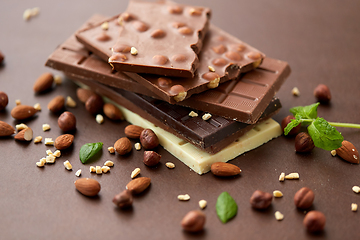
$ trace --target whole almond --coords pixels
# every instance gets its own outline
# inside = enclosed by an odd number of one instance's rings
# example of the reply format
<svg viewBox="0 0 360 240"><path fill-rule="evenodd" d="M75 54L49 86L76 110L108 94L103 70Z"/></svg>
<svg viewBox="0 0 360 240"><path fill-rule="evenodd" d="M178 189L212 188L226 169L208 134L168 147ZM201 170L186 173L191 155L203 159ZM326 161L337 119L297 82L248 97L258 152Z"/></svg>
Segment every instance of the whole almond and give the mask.
<svg viewBox="0 0 360 240"><path fill-rule="evenodd" d="M159 140L157 136L153 131L154 130L149 129L145 129L141 132L140 137L140 141L144 149L152 149L158 146L159 144Z"/></svg>
<svg viewBox="0 0 360 240"><path fill-rule="evenodd" d="M90 96L91 96L95 94L92 90L82 88L78 88L76 93L78 98L82 103L86 103L86 102Z"/></svg>
<svg viewBox="0 0 360 240"><path fill-rule="evenodd" d="M2 111L8 104L8 97L6 93L1 91L0 92L0 111Z"/></svg>
<svg viewBox="0 0 360 240"><path fill-rule="evenodd" d="M103 110L104 114L110 119L114 121L121 120L124 118L122 113L119 108L115 106L116 105L110 103L106 103L105 105L104 103Z"/></svg>
<svg viewBox="0 0 360 240"><path fill-rule="evenodd" d="M97 180L88 178L81 178L74 182L74 183L77 190L81 193L86 196L94 196L98 194L101 189L100 183Z"/></svg>
<svg viewBox="0 0 360 240"><path fill-rule="evenodd" d="M315 197L314 192L310 189L306 187L304 187L297 191L294 197L294 202L297 208L304 209L310 208L311 207Z"/></svg>
<svg viewBox="0 0 360 240"><path fill-rule="evenodd" d="M62 150L66 149L72 145L74 138L74 136L70 134L63 134L56 138L55 141L54 145L56 149Z"/></svg>
<svg viewBox="0 0 360 240"><path fill-rule="evenodd" d="M346 161L350 162L351 163L359 164L359 152L351 142L345 140L342 142L342 146L336 150L336 154Z"/></svg>
<svg viewBox="0 0 360 240"><path fill-rule="evenodd" d="M33 137L33 133L32 129L28 127L29 128L26 128L22 130L14 136L15 139L21 141L31 141Z"/></svg>
<svg viewBox="0 0 360 240"><path fill-rule="evenodd" d="M35 82L34 86L33 87L34 92L37 93L43 92L50 89L51 88L54 81L54 78L52 74L47 72L48 73L44 73L38 77L38 78Z"/></svg>
<svg viewBox="0 0 360 240"><path fill-rule="evenodd" d="M54 113L57 113L64 109L65 103L65 98L63 96L59 95L60 96L57 96L51 100L48 104L48 106L47 106L50 111Z"/></svg>
<svg viewBox="0 0 360 240"><path fill-rule="evenodd" d="M151 182L151 179L147 177L139 177L135 179L134 179L131 181L126 185L126 189L127 189L133 194L138 194L142 192L147 188L148 188Z"/></svg>
<svg viewBox="0 0 360 240"><path fill-rule="evenodd" d="M9 136L10 136L15 133L15 130L12 126L5 122L1 121L0 122L0 137Z"/></svg>
<svg viewBox="0 0 360 240"><path fill-rule="evenodd" d="M273 196L271 193L265 192L258 190L256 190L252 195L250 199L250 203L253 208L262 210L268 208L271 204L273 197Z"/></svg>
<svg viewBox="0 0 360 240"><path fill-rule="evenodd" d="M119 155L124 155L128 153L132 150L132 145L129 139L125 137L124 137L117 140L114 145L114 148Z"/></svg>
<svg viewBox="0 0 360 240"><path fill-rule="evenodd" d="M153 151L144 151L144 157L143 161L146 166L152 167L158 164L161 158L161 155Z"/></svg>
<svg viewBox="0 0 360 240"><path fill-rule="evenodd" d="M11 112L11 116L17 120L21 120L29 118L35 115L37 111L34 107L26 105L19 105L15 107L14 107Z"/></svg>
<svg viewBox="0 0 360 240"><path fill-rule="evenodd" d="M125 135L129 138L136 139L140 138L140 136L141 132L145 129L141 127L136 125L127 125L129 126L125 127Z"/></svg>
<svg viewBox="0 0 360 240"><path fill-rule="evenodd" d="M126 189L122 192L114 196L113 200L112 200L115 205L121 208L126 208L132 206L133 200L133 198L130 191Z"/></svg>
<svg viewBox="0 0 360 240"><path fill-rule="evenodd" d="M202 230L206 221L206 217L204 213L198 210L194 210L189 212L184 216L184 217L181 222L181 225L184 230L190 232L198 232Z"/></svg>
<svg viewBox="0 0 360 240"><path fill-rule="evenodd" d="M102 97L97 94L92 94L87 100L85 104L86 110L93 115L103 112L102 111L104 103Z"/></svg>
<svg viewBox="0 0 360 240"><path fill-rule="evenodd" d="M211 171L214 175L224 177L233 176L237 175L241 173L241 169L235 165L228 163L220 162L216 162L211 165Z"/></svg>
<svg viewBox="0 0 360 240"><path fill-rule="evenodd" d="M71 112L65 111L59 116L58 120L58 124L61 130L62 130L65 132L72 131L76 129L76 117Z"/></svg>

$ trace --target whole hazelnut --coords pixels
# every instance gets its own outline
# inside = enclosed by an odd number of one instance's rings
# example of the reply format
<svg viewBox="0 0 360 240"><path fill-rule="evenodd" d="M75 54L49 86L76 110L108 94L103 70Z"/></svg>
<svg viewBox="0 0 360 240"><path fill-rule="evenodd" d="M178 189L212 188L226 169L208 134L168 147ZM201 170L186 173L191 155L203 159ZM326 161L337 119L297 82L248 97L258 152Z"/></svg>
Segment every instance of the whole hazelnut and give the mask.
<svg viewBox="0 0 360 240"><path fill-rule="evenodd" d="M76 93L78 98L82 103L86 103L86 102L90 96L94 95L96 93L91 90L82 88L78 88Z"/></svg>
<svg viewBox="0 0 360 240"><path fill-rule="evenodd" d="M150 167L154 166L158 164L161 158L161 155L153 151L144 151L144 159L143 161L145 165Z"/></svg>
<svg viewBox="0 0 360 240"><path fill-rule="evenodd" d="M71 131L76 129L76 117L71 112L65 111L59 116L58 120L58 124L61 130L62 130L65 132Z"/></svg>
<svg viewBox="0 0 360 240"><path fill-rule="evenodd" d="M122 192L114 196L113 200L112 200L115 205L121 208L126 208L132 206L133 200L133 198L130 191L126 189Z"/></svg>
<svg viewBox="0 0 360 240"><path fill-rule="evenodd" d="M315 89L314 91L314 95L318 100L319 102L324 103L328 103L331 99L331 95L330 90L327 86L323 84L319 84Z"/></svg>
<svg viewBox="0 0 360 240"><path fill-rule="evenodd" d="M104 103L102 97L97 94L92 94L87 100L85 104L86 110L90 113L94 115L95 115L102 112Z"/></svg>
<svg viewBox="0 0 360 240"><path fill-rule="evenodd" d="M325 216L322 212L318 211L309 211L306 215L303 221L303 223L307 230L312 233L319 232L323 230L325 226L326 221L326 217Z"/></svg>
<svg viewBox="0 0 360 240"><path fill-rule="evenodd" d="M145 149L152 149L158 146L159 144L159 140L156 134L150 129L145 129L141 132L140 137L140 141L142 145Z"/></svg>
<svg viewBox="0 0 360 240"><path fill-rule="evenodd" d="M291 121L291 119L295 119L295 117L291 115L289 115L283 119L281 123L281 126L284 133L285 126L286 127ZM301 124L299 124L299 125L293 128L288 134L288 136L295 135L299 133L300 132Z"/></svg>
<svg viewBox="0 0 360 240"><path fill-rule="evenodd" d="M8 97L6 93L1 91L0 92L0 111L2 111L8 104Z"/></svg>
<svg viewBox="0 0 360 240"><path fill-rule="evenodd" d="M309 134L302 132L298 134L295 139L295 146L296 152L304 153L311 152L314 148L315 147L314 143Z"/></svg>
<svg viewBox="0 0 360 240"><path fill-rule="evenodd" d="M0 50L0 66L2 64L5 57L4 56L2 52Z"/></svg>
<svg viewBox="0 0 360 240"><path fill-rule="evenodd" d="M310 189L306 187L304 187L297 191L294 197L294 202L297 208L304 209L310 208L311 207L314 200L314 192Z"/></svg>
<svg viewBox="0 0 360 240"><path fill-rule="evenodd" d="M250 199L250 203L253 208L262 210L267 208L271 205L272 201L273 195L267 192L259 191L261 190L256 190L252 195Z"/></svg>
<svg viewBox="0 0 360 240"><path fill-rule="evenodd" d="M185 231L192 232L199 232L199 231L203 230L204 225L206 220L206 217L204 213L198 210L194 210L189 212L184 216L184 217L181 222L182 227Z"/></svg>

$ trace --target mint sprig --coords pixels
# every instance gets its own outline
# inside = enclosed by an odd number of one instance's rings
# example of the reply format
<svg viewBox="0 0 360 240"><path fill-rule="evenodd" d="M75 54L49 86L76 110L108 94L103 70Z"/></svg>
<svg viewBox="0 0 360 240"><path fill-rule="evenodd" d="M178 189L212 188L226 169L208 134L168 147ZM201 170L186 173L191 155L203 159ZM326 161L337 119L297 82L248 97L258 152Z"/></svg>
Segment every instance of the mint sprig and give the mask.
<svg viewBox="0 0 360 240"><path fill-rule="evenodd" d="M342 146L343 136L337 131L335 127L339 127L360 128L360 124L341 123L333 122L327 122L325 119L317 117L317 108L320 103L316 103L308 106L301 106L295 107L290 109L290 112L296 117L284 128L284 134L286 135L295 127L302 123L309 124L308 128L308 132L311 137L313 141L315 146L321 148L325 150L331 150L336 149Z"/></svg>

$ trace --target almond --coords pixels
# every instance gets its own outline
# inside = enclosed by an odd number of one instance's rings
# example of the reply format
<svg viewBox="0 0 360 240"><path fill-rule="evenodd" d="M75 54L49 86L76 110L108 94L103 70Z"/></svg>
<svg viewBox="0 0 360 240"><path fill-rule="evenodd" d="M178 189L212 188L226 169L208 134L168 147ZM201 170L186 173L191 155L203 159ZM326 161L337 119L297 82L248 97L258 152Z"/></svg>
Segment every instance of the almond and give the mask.
<svg viewBox="0 0 360 240"><path fill-rule="evenodd" d="M60 96L57 96L50 101L47 107L48 107L49 110L54 113L60 112L64 108L65 104L65 98L63 96L59 95Z"/></svg>
<svg viewBox="0 0 360 240"><path fill-rule="evenodd" d="M22 130L17 134L16 134L14 138L17 140L22 141L31 141L33 137L33 132L31 128L27 128Z"/></svg>
<svg viewBox="0 0 360 240"><path fill-rule="evenodd" d="M128 153L132 150L132 145L129 139L125 137L124 137L117 140L114 145L114 148L118 154L123 155L127 154Z"/></svg>
<svg viewBox="0 0 360 240"><path fill-rule="evenodd" d="M74 136L70 134L63 134L65 135L61 135L55 139L55 144L53 145L57 148L56 149L62 150L66 149L72 145L74 138Z"/></svg>
<svg viewBox="0 0 360 240"><path fill-rule="evenodd" d="M88 89L78 88L76 93L78 98L82 103L86 103L86 102L90 96L94 95L95 93L92 91Z"/></svg>
<svg viewBox="0 0 360 240"><path fill-rule="evenodd" d="M151 181L151 179L146 177L139 177L131 181L126 185L126 189L127 189L133 194L138 194L144 191L150 185Z"/></svg>
<svg viewBox="0 0 360 240"><path fill-rule="evenodd" d="M5 122L1 121L0 122L0 137L9 136L10 136L15 133L15 130L12 126Z"/></svg>
<svg viewBox="0 0 360 240"><path fill-rule="evenodd" d="M125 135L129 138L135 139L139 138L141 133L141 132L145 129L141 127L136 125L128 125L125 129Z"/></svg>
<svg viewBox="0 0 360 240"><path fill-rule="evenodd" d="M110 103L106 103L105 105L104 103L103 110L104 114L110 119L114 121L121 120L124 118L122 113L119 108L115 106L116 105Z"/></svg>
<svg viewBox="0 0 360 240"><path fill-rule="evenodd" d="M34 92L37 93L43 92L50 89L51 88L54 81L54 78L52 74L47 72L38 77L38 78L35 83L33 87Z"/></svg>
<svg viewBox="0 0 360 240"><path fill-rule="evenodd" d="M34 107L26 105L19 105L15 107L14 107L11 112L11 116L17 120L21 120L29 118L33 116L37 111Z"/></svg>
<svg viewBox="0 0 360 240"><path fill-rule="evenodd" d="M346 161L353 163L359 164L359 153L358 151L353 144L348 141L344 140L342 143L342 146L336 150L337 155L339 156Z"/></svg>
<svg viewBox="0 0 360 240"><path fill-rule="evenodd" d="M98 194L101 189L100 183L97 180L88 178L81 178L74 182L76 189L81 193L86 196L94 196Z"/></svg>
<svg viewBox="0 0 360 240"><path fill-rule="evenodd" d="M102 112L103 107L104 103L102 97L97 94L92 94L87 100L85 104L86 110L90 113L94 115L95 115Z"/></svg>
<svg viewBox="0 0 360 240"><path fill-rule="evenodd" d="M235 165L228 163L220 162L216 162L211 165L211 171L214 175L219 176L225 177L229 176L233 176L237 175L241 173L241 169Z"/></svg>
<svg viewBox="0 0 360 240"><path fill-rule="evenodd" d="M203 230L204 225L206 220L206 217L204 213L198 210L195 210L188 212L184 217L181 222L182 227L185 231L192 232L197 232Z"/></svg>

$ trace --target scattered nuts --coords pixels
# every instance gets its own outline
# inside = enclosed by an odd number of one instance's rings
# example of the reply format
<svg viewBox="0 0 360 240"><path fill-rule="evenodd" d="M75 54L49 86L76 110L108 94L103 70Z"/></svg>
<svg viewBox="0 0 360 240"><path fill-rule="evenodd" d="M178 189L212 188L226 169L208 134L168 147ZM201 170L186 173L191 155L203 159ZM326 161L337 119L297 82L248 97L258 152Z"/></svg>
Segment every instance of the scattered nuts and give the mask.
<svg viewBox="0 0 360 240"><path fill-rule="evenodd" d="M45 138L45 140L44 144L47 145L54 145L54 140L53 142L52 138Z"/></svg>
<svg viewBox="0 0 360 240"><path fill-rule="evenodd" d="M16 132L14 128L12 126L5 122L1 121L0 122L0 137L9 136L10 136Z"/></svg>
<svg viewBox="0 0 360 240"><path fill-rule="evenodd" d="M58 120L58 124L61 130L65 132L67 132L72 131L76 129L76 119L74 115L70 112L66 111L59 116Z"/></svg>
<svg viewBox="0 0 360 240"><path fill-rule="evenodd" d="M143 161L146 166L152 167L158 164L161 158L161 155L153 151L144 151L144 157Z"/></svg>
<svg viewBox="0 0 360 240"><path fill-rule="evenodd" d="M44 132L50 130L51 128L49 124L43 124L42 127L42 129Z"/></svg>
<svg viewBox="0 0 360 240"><path fill-rule="evenodd" d="M132 151L132 145L130 141L127 137L124 137L119 139L115 142L114 147L115 151L120 155L124 155Z"/></svg>
<svg viewBox="0 0 360 240"><path fill-rule="evenodd" d="M104 165L105 166L111 167L115 165L114 164L112 161L109 160L105 162Z"/></svg>
<svg viewBox="0 0 360 240"><path fill-rule="evenodd" d="M268 208L271 204L273 196L269 193L258 190L256 190L252 195L250 199L250 203L253 208L262 210Z"/></svg>
<svg viewBox="0 0 360 240"><path fill-rule="evenodd" d="M75 176L80 177L82 170L80 169L76 171Z"/></svg>
<svg viewBox="0 0 360 240"><path fill-rule="evenodd" d="M210 119L212 116L211 114L207 113L205 113L202 117L202 119L206 121Z"/></svg>
<svg viewBox="0 0 360 240"><path fill-rule="evenodd" d="M114 147L108 147L109 154L110 153L112 154L115 153L115 151Z"/></svg>
<svg viewBox="0 0 360 240"><path fill-rule="evenodd" d="M16 99L15 102L16 106L22 105L21 104L21 100L20 99Z"/></svg>
<svg viewBox="0 0 360 240"><path fill-rule="evenodd" d="M60 96L57 96L50 101L47 107L48 107L49 110L54 113L57 113L63 110L65 105L65 98L63 96L59 95Z"/></svg>
<svg viewBox="0 0 360 240"><path fill-rule="evenodd" d="M127 125L129 126L125 127L125 135L129 138L135 139L140 138L141 132L145 129L141 127L136 125Z"/></svg>
<svg viewBox="0 0 360 240"><path fill-rule="evenodd" d="M205 200L200 200L199 203L199 207L202 209L206 208L207 204L207 201Z"/></svg>
<svg viewBox="0 0 360 240"><path fill-rule="evenodd" d="M294 197L294 202L297 208L303 209L307 209L311 207L314 200L314 192L310 189L306 187L304 187L297 191Z"/></svg>
<svg viewBox="0 0 360 240"><path fill-rule="evenodd" d="M141 171L140 168L136 168L132 171L131 176L132 179L139 175Z"/></svg>
<svg viewBox="0 0 360 240"><path fill-rule="evenodd" d="M36 103L35 105L34 103L34 107L37 111L41 111L41 107L40 103Z"/></svg>
<svg viewBox="0 0 360 240"><path fill-rule="evenodd" d="M327 104L331 99L331 95L330 90L327 86L323 84L319 84L314 90L314 96L316 97L319 102Z"/></svg>
<svg viewBox="0 0 360 240"><path fill-rule="evenodd" d="M15 140L24 141L31 141L33 137L33 132L31 128L28 128L21 130L19 133L14 136Z"/></svg>
<svg viewBox="0 0 360 240"><path fill-rule="evenodd" d="M296 87L294 87L291 92L294 96L299 96L300 94L300 92L298 88Z"/></svg>
<svg viewBox="0 0 360 240"><path fill-rule="evenodd" d="M115 106L116 105L109 103L105 103L103 107L103 111L105 115L105 116L114 121L122 120L124 118L122 113L119 108Z"/></svg>
<svg viewBox="0 0 360 240"><path fill-rule="evenodd" d="M87 100L85 104L86 110L93 115L95 115L102 112L103 107L104 103L102 97L97 94L92 94Z"/></svg>
<svg viewBox="0 0 360 240"><path fill-rule="evenodd" d="M136 178L131 181L126 185L126 189L127 189L133 194L139 194L145 190L147 188L148 188L151 183L151 179L146 177L140 177Z"/></svg>
<svg viewBox="0 0 360 240"><path fill-rule="evenodd" d="M237 175L241 173L241 169L235 165L228 163L220 162L216 162L211 165L211 172L216 176L226 177L233 176Z"/></svg>
<svg viewBox="0 0 360 240"><path fill-rule="evenodd" d="M181 223L182 228L186 231L191 232L198 232L203 230L206 219L206 217L204 213L200 211L196 210L195 210L187 213L182 220Z"/></svg>
<svg viewBox="0 0 360 240"><path fill-rule="evenodd" d="M170 170L171 169L175 168L175 164L171 162L167 162L166 164L165 162L166 168L167 166Z"/></svg>
<svg viewBox="0 0 360 240"><path fill-rule="evenodd" d="M104 121L104 119L102 115L101 114L97 114L96 117L96 121L98 124L102 124Z"/></svg>
<svg viewBox="0 0 360 240"><path fill-rule="evenodd" d="M135 55L134 56L138 54L138 50L134 47L133 48L132 46L130 51L131 55Z"/></svg>
<svg viewBox="0 0 360 240"><path fill-rule="evenodd" d="M135 143L134 146L137 151L141 150L141 144L139 143Z"/></svg>
<svg viewBox="0 0 360 240"><path fill-rule="evenodd" d="M91 96L95 94L94 92L88 89L78 88L76 93L78 98L82 103L86 103L86 102L90 97Z"/></svg>
<svg viewBox="0 0 360 240"><path fill-rule="evenodd" d="M76 103L73 98L72 98L69 96L67 96L66 101L66 106L68 107L75 108L77 104Z"/></svg>
<svg viewBox="0 0 360 240"><path fill-rule="evenodd" d="M0 92L0 111L2 111L8 104L8 97L6 93L1 91ZM0 66L1 64L1 51L0 53Z"/></svg>
<svg viewBox="0 0 360 240"><path fill-rule="evenodd" d="M81 178L74 182L74 183L77 190L81 193L86 196L94 196L98 194L101 189L99 182L94 179L86 178Z"/></svg>
<svg viewBox="0 0 360 240"><path fill-rule="evenodd" d="M293 180L294 179L299 179L299 174L297 173L291 173L287 175L286 174L285 179Z"/></svg>
<svg viewBox="0 0 360 240"><path fill-rule="evenodd" d="M66 149L72 145L74 138L74 136L70 134L63 134L65 135L61 135L55 139L54 146L55 144L56 149L62 150Z"/></svg>
<svg viewBox="0 0 360 240"><path fill-rule="evenodd" d="M346 161L350 162L351 163L359 164L359 159L360 159L358 150L357 150L353 144L348 141L344 140L342 143L342 146L336 150L337 155L339 156Z"/></svg>
<svg viewBox="0 0 360 240"><path fill-rule="evenodd" d="M291 121L291 119L295 119L295 117L291 115L289 115L283 119L281 123L281 126L284 133L285 126L286 127ZM299 124L299 125L295 127L289 132L287 136L290 136L295 135L299 133L301 128L301 124Z"/></svg>
<svg viewBox="0 0 360 240"><path fill-rule="evenodd" d="M39 93L44 92L50 89L51 89L52 85L54 81L53 75L51 73L47 72L45 73L44 73L38 77L34 84L33 89L35 93Z"/></svg>
<svg viewBox="0 0 360 240"><path fill-rule="evenodd" d="M333 157L335 157L337 153L336 154L336 150L333 150L330 152Z"/></svg>
<svg viewBox="0 0 360 240"><path fill-rule="evenodd" d="M296 152L304 153L311 152L314 148L315 147L314 143L309 134L302 132L298 134L295 139L295 148Z"/></svg>
<svg viewBox="0 0 360 240"><path fill-rule="evenodd" d="M358 186L353 186L352 189L355 193L359 193L360 191L360 187Z"/></svg>
<svg viewBox="0 0 360 240"><path fill-rule="evenodd" d="M281 212L277 211L276 211L274 215L275 215L276 220L280 221L283 220L284 216Z"/></svg>
<svg viewBox="0 0 360 240"><path fill-rule="evenodd" d="M19 105L15 107L14 107L11 112L11 116L17 120L23 120L31 117L35 115L37 111L36 109L31 106L23 105Z"/></svg>
<svg viewBox="0 0 360 240"><path fill-rule="evenodd" d="M159 144L159 140L157 136L153 131L154 130L149 129L145 129L141 132L140 137L140 141L142 145L145 149L152 149L158 146Z"/></svg>
<svg viewBox="0 0 360 240"><path fill-rule="evenodd" d="M114 196L113 200L112 200L115 205L121 208L126 208L132 206L133 200L133 198L130 191L128 190L124 190L124 191Z"/></svg>
<svg viewBox="0 0 360 240"><path fill-rule="evenodd" d="M282 191L277 190L273 191L273 196L277 198L283 197L283 193L281 192Z"/></svg>
<svg viewBox="0 0 360 240"><path fill-rule="evenodd" d="M179 195L177 196L178 200L182 201L186 201L190 200L190 195L186 194L184 195Z"/></svg>
<svg viewBox="0 0 360 240"><path fill-rule="evenodd" d="M197 117L198 115L196 112L192 111L189 113L190 118L191 117Z"/></svg>
<svg viewBox="0 0 360 240"><path fill-rule="evenodd" d="M279 177L279 181L282 182L285 180L285 174L286 173L282 172Z"/></svg>
<svg viewBox="0 0 360 240"><path fill-rule="evenodd" d="M210 66L208 66L209 71L211 72L215 72L215 71L214 67Z"/></svg>
<svg viewBox="0 0 360 240"><path fill-rule="evenodd" d="M351 206L351 211L356 212L358 208L358 205L356 203L352 203Z"/></svg>
<svg viewBox="0 0 360 240"><path fill-rule="evenodd" d="M67 170L71 171L69 170L72 170L72 166L68 160L64 162L64 166Z"/></svg>
<svg viewBox="0 0 360 240"><path fill-rule="evenodd" d="M34 143L40 143L42 140L42 136L37 136L36 138L35 136Z"/></svg>
<svg viewBox="0 0 360 240"><path fill-rule="evenodd" d="M303 223L307 230L312 233L318 232L323 230L325 226L326 221L326 217L325 216L322 212L316 211L309 211L304 218Z"/></svg>

